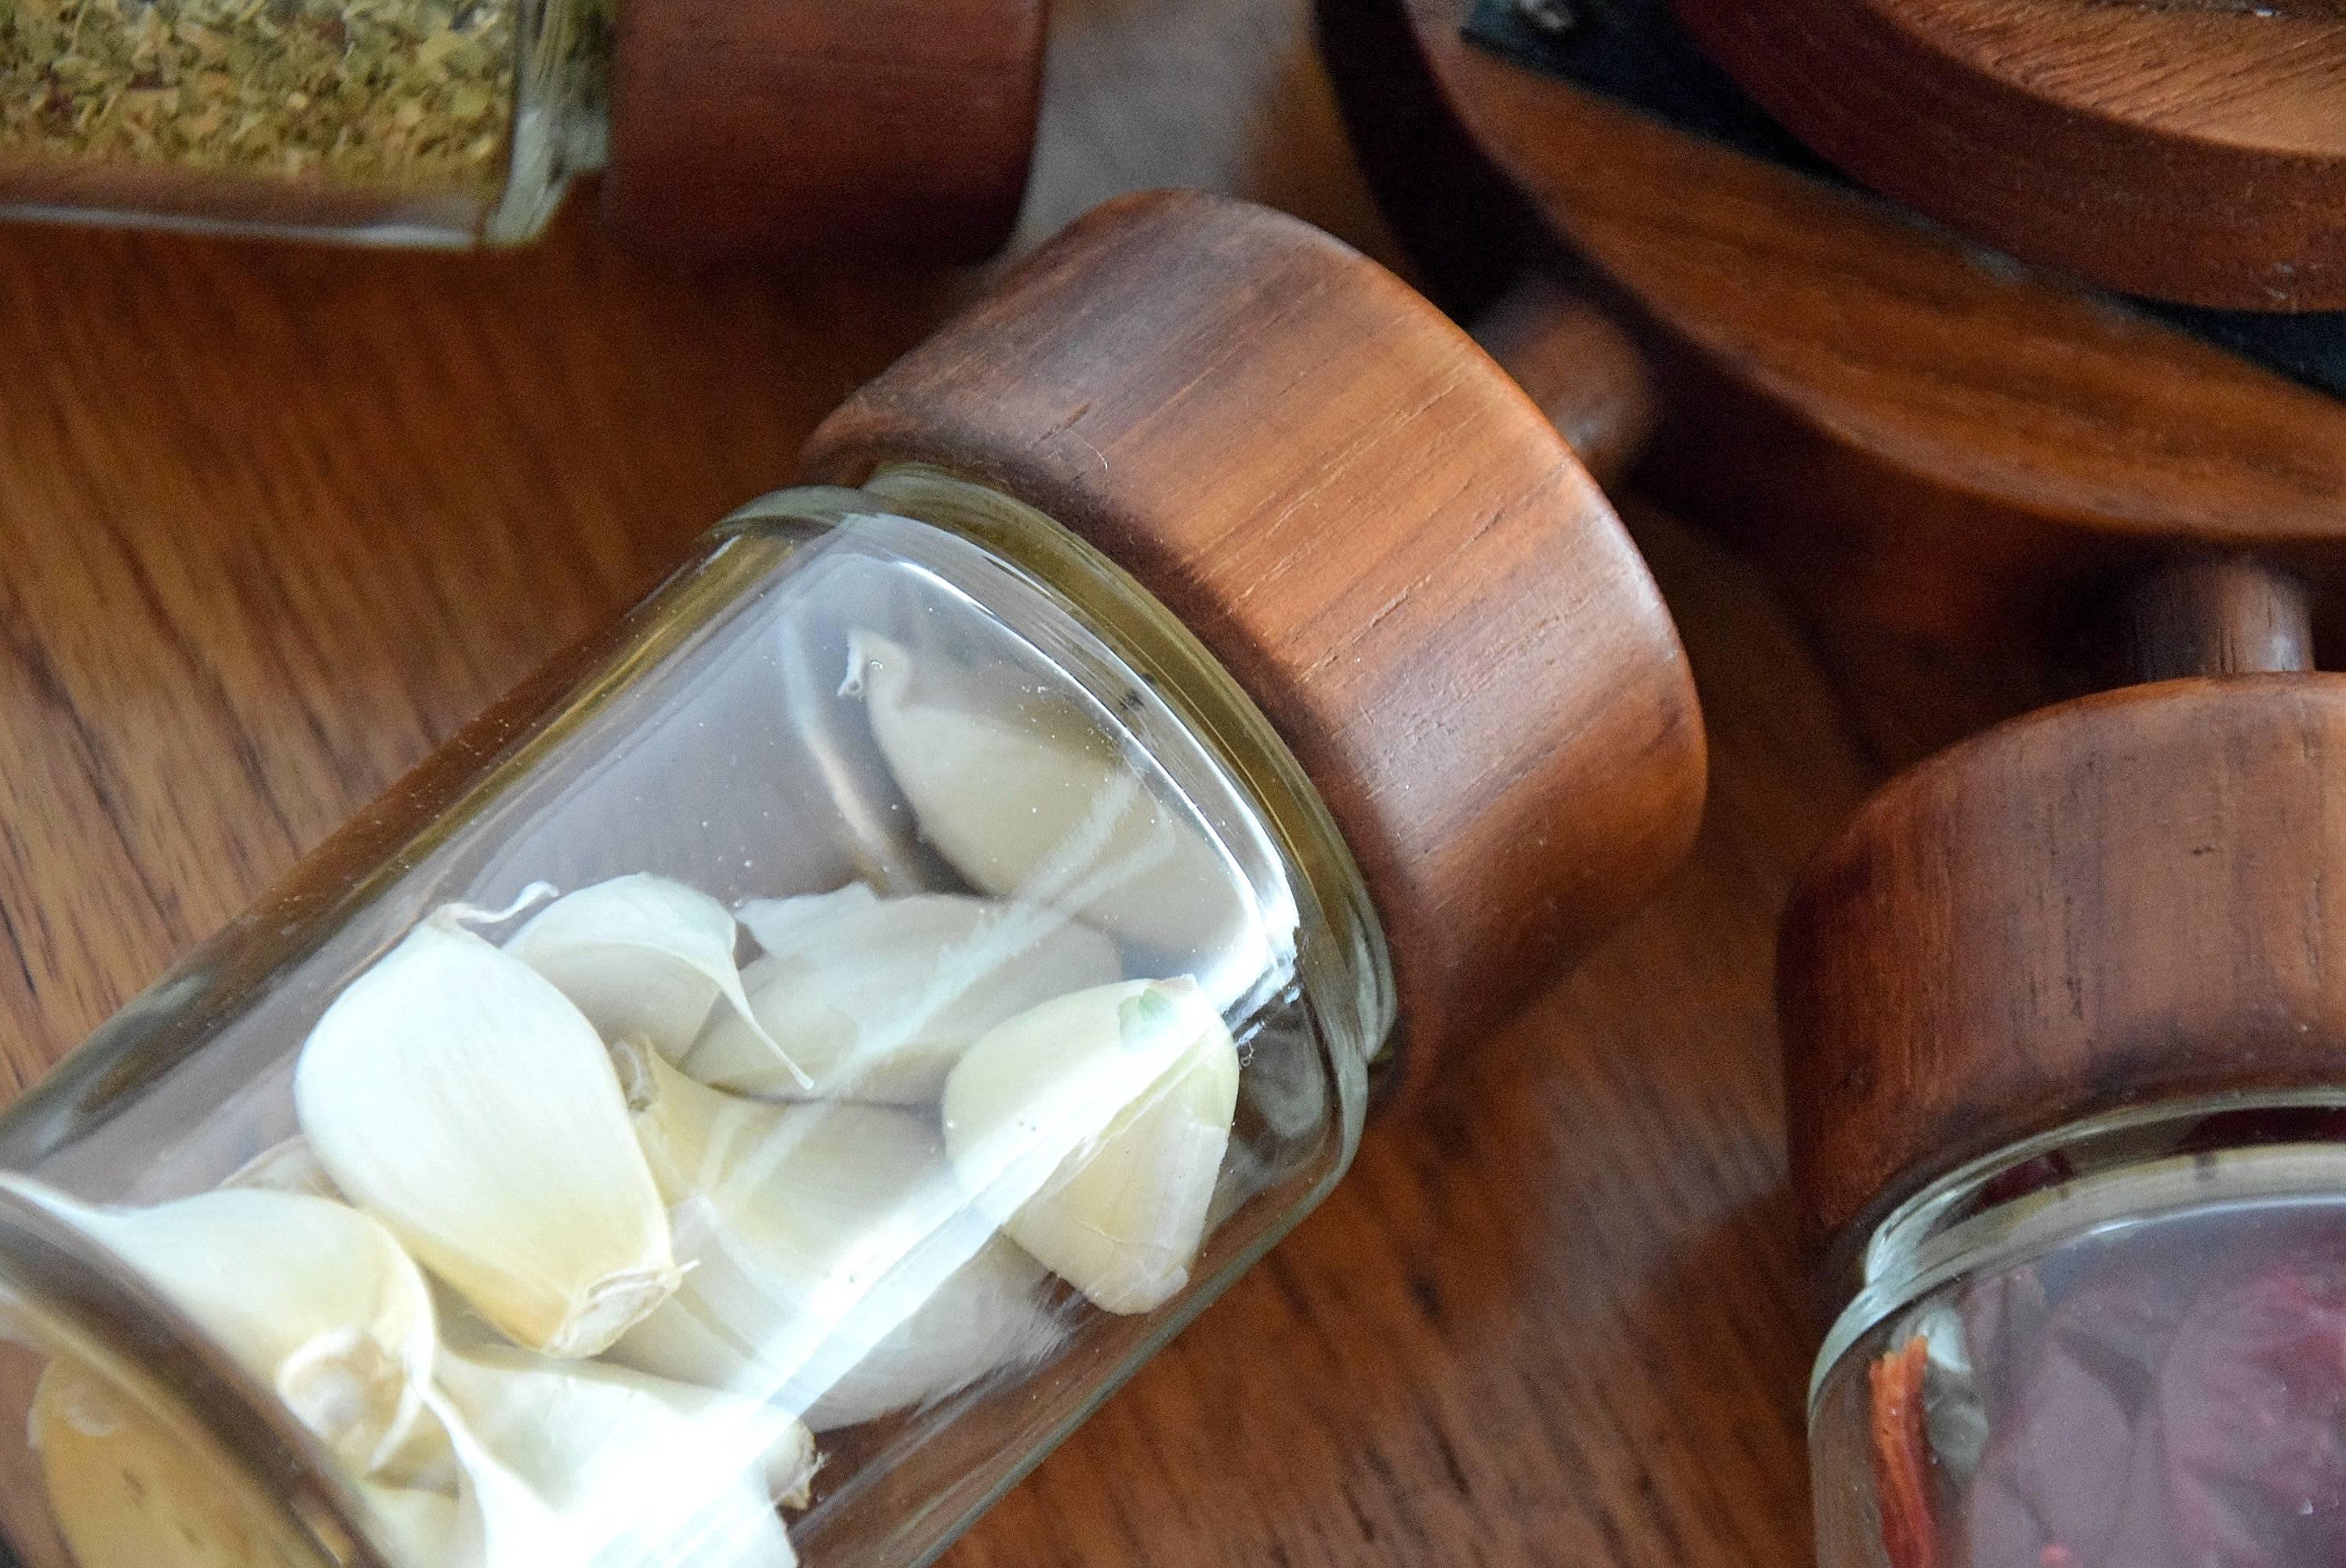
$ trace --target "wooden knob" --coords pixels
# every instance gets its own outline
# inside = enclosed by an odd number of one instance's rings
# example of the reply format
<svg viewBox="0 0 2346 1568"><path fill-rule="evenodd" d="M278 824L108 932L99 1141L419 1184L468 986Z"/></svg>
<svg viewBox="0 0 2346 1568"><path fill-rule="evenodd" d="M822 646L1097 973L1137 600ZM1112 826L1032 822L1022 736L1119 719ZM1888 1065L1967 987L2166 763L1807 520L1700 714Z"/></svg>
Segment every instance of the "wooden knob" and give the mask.
<svg viewBox="0 0 2346 1568"><path fill-rule="evenodd" d="M1794 893L1783 921L1778 973L1795 1188L1831 1278L1841 1278L1872 1226L1897 1203L1964 1161L2086 1116L2179 1095L2337 1084L2346 1070L2346 817L2335 784L2346 766L2346 677L2326 674L2200 678L2128 687L2031 713L1939 755L1888 785L1815 860Z"/></svg>
<svg viewBox="0 0 2346 1568"><path fill-rule="evenodd" d="M2151 682L2190 676L2304 671L2313 668L2312 601L2304 579L2280 566L2249 555L2187 557L2144 572L2126 591L2122 614L2128 676L2136 682Z"/></svg>
<svg viewBox="0 0 2346 1568"><path fill-rule="evenodd" d="M1000 247L1015 222L1026 178L1037 111L1046 0L627 0L617 7L609 108L611 154L601 193L605 221L632 246L688 260L844 253L934 261L978 260Z"/></svg>
<svg viewBox="0 0 2346 1568"><path fill-rule="evenodd" d="M1540 273L1528 273L1472 321L1473 336L1530 395L1599 484L1610 485L1632 468L1654 433L1659 407L1653 372L1629 335L1598 307Z"/></svg>
<svg viewBox="0 0 2346 1568"><path fill-rule="evenodd" d="M1655 586L1611 509L1538 409L1462 331L1387 271L1302 222L1239 202L1160 192L1117 201L1081 220L952 327L856 394L814 434L806 463L813 478L853 484L892 461L933 463L1021 498L1077 531L1130 571L1206 642L1266 711L1323 794L1360 864L1393 952L1413 1076L1451 1043L1489 1024L1652 887L1689 845L1704 790L1704 745L1688 668Z"/></svg>

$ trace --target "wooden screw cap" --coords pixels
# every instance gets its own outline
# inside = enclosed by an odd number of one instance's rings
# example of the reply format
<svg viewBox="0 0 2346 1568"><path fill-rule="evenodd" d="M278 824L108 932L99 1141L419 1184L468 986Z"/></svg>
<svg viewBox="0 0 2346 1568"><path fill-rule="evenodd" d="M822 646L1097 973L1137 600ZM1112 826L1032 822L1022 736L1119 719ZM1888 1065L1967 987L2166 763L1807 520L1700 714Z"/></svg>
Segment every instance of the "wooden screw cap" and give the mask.
<svg viewBox="0 0 2346 1568"><path fill-rule="evenodd" d="M1384 270L1300 221L1242 203L1182 192L1120 199L1079 221L966 315L853 396L814 433L806 463L813 478L853 484L889 462L933 463L1036 505L1119 562L1198 635L1263 708L1322 792L1361 866L1392 949L1413 1077L1451 1041L1486 1025L1655 885L1690 844L1704 790L1704 744L1689 670L1655 585L1605 498L1527 397L1459 329Z"/></svg>
<svg viewBox="0 0 2346 1568"><path fill-rule="evenodd" d="M688 260L772 257L816 250L933 261L977 260L997 249L1012 229L1025 188L1038 105L1046 0L626 0L617 10L609 107L610 157L601 192L605 221L637 248Z"/></svg>
<svg viewBox="0 0 2346 1568"><path fill-rule="evenodd" d="M1794 1186L1830 1280L1841 1280L1872 1227L1896 1204L1964 1161L2096 1113L2202 1092L2339 1084L2346 1071L2346 676L2277 673L2182 679L2105 693L2027 715L1934 757L1883 789L1806 872L1783 922L1778 971Z"/></svg>

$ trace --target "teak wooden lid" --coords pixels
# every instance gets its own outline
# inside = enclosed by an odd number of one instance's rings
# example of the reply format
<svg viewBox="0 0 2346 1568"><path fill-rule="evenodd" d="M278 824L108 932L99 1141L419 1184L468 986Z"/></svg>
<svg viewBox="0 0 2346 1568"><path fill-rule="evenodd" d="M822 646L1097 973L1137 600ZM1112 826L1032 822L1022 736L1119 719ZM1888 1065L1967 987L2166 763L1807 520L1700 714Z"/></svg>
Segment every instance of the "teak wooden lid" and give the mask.
<svg viewBox="0 0 2346 1568"><path fill-rule="evenodd" d="M1616 515L1549 423L1465 334L1385 270L1300 221L1238 201L1158 192L1112 202L1075 225L963 318L852 397L815 433L806 461L811 477L852 484L889 462L933 463L1036 505L1115 558L1185 621L1260 704L1321 790L1361 866L1393 953L1413 1078L1451 1042L1490 1023L1652 888L1689 846L1703 799L1705 747L1688 667L1657 589Z"/></svg>
<svg viewBox="0 0 2346 1568"><path fill-rule="evenodd" d="M2079 608L2151 563L2199 548L2256 551L2334 583L2346 535L2346 402L2036 268L1983 265L1975 246L1848 186L1809 175L1638 110L1581 82L1528 68L1467 36L1476 0L1321 0L1323 43L1342 107L1385 210L1443 304L1464 315L1519 270L1562 278L1602 304L1635 335L1657 374L1659 421L1639 489L1718 527L1762 561L1811 624L1872 748L1901 761L2078 688L2064 669ZM1602 48L1651 6L1589 5L1559 48ZM2182 19L2189 7L2033 5L2031 15ZM1750 0L1757 12L1888 0ZM1678 0L1687 18L1733 6Z"/></svg>
<svg viewBox="0 0 2346 1568"><path fill-rule="evenodd" d="M2338 1084L2346 1072L2346 676L2298 673L2204 677L2125 687L2028 714L1934 757L1880 791L1808 870L1783 919L1779 972L1794 1186L1828 1281L1843 1281L1870 1229L1898 1203L1968 1160L2101 1113L2211 1092Z"/></svg>
<svg viewBox="0 0 2346 1568"><path fill-rule="evenodd" d="M976 260L993 253L1009 235L1023 196L1035 135L1047 0L627 0L617 8L609 104L610 153L601 197L605 221L632 246L686 260L758 259L820 251L931 261Z"/></svg>
<svg viewBox="0 0 2346 1568"><path fill-rule="evenodd" d="M2255 311L2333 310L2346 305L2346 9L2331 0L2105 5L2045 4L2039 0L1674 0L1674 9L1723 67L1793 132L1859 178L1971 237L2127 292Z"/></svg>

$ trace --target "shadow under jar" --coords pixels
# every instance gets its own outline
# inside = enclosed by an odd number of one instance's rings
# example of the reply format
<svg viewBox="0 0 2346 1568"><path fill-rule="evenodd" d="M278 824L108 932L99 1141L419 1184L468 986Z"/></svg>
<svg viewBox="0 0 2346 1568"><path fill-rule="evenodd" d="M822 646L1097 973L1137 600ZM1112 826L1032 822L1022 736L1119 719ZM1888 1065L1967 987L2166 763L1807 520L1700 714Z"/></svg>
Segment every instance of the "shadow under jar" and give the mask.
<svg viewBox="0 0 2346 1568"><path fill-rule="evenodd" d="M604 221L636 248L688 260L844 253L927 260L977 260L1007 238L1024 189L1037 110L1046 0L14 0L0 10L0 215L395 245L505 246L537 238L578 178L601 173Z"/></svg>
<svg viewBox="0 0 2346 1568"><path fill-rule="evenodd" d="M1387 273L1294 220L1203 197L1152 196L1096 213L832 416L810 450L811 485L745 507L642 606L482 722L111 1023L0 1122L0 1385L29 1443L0 1452L7 1536L34 1568L231 1563L888 1565L925 1563L1328 1191L1347 1166L1379 1085L1427 1071L1646 891L1685 848L1701 797L1701 738L1682 655L1634 550L1549 425L1481 351Z"/></svg>

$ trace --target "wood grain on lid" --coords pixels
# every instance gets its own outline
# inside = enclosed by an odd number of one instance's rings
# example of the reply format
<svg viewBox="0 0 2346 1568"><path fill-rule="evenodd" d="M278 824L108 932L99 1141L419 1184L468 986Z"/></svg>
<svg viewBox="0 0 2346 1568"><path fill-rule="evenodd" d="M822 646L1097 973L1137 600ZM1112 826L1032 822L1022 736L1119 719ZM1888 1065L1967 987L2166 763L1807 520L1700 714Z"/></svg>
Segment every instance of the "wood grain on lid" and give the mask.
<svg viewBox="0 0 2346 1568"><path fill-rule="evenodd" d="M813 477L852 483L891 460L937 463L1037 505L1117 559L1195 630L1261 705L1322 791L1362 869L1394 952L1405 1034L1420 1072L1445 1043L1490 1024L1656 883L1688 846L1703 797L1704 746L1691 683L1676 635L1646 569L1605 500L1537 408L1465 335L1383 269L1296 219L1217 198L1162 192L1110 203L1032 259L998 292L854 396L815 433L806 463Z"/></svg>
<svg viewBox="0 0 2346 1568"><path fill-rule="evenodd" d="M618 7L610 99L610 161L601 194L606 222L637 248L690 261L830 253L926 261L979 260L1007 239L1025 189L1038 107L1046 0L627 0Z"/></svg>

